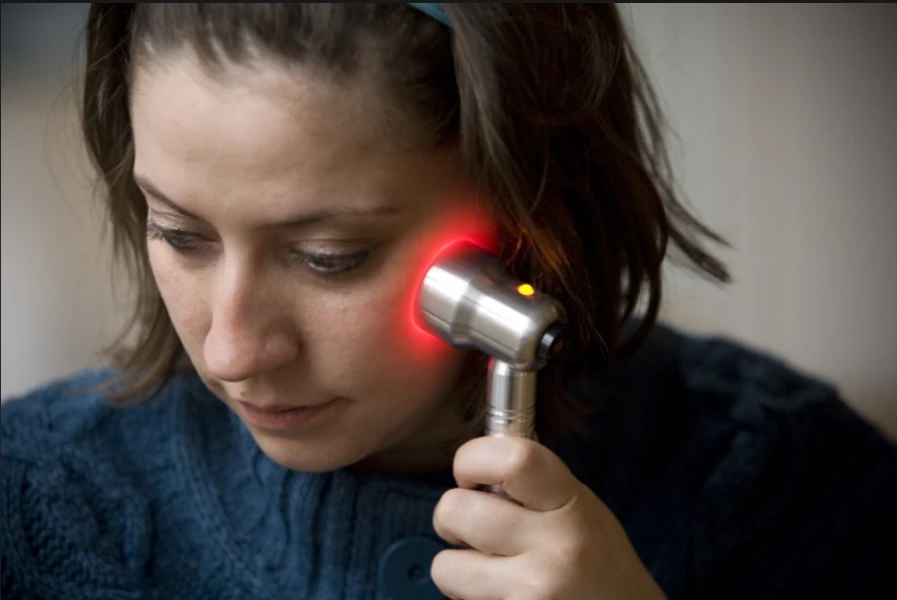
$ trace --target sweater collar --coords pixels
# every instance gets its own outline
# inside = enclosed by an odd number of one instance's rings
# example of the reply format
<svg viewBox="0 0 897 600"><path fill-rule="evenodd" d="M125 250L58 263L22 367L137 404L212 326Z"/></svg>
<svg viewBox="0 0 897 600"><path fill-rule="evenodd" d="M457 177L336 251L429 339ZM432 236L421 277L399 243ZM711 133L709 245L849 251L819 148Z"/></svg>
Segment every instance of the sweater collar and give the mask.
<svg viewBox="0 0 897 600"><path fill-rule="evenodd" d="M437 537L432 527L432 512L442 493L452 485L450 472L420 478L384 476L344 469L323 473L307 473L288 470L268 458L236 415L208 390L197 376L185 379L186 392L177 412L177 450L191 498L195 505L195 517L217 548L230 557L249 575L257 577L259 586L279 584L293 590L328 577L349 579L330 583L347 590L355 583L374 581L376 565L391 543L409 536ZM313 596L314 589L307 589L297 597Z"/></svg>

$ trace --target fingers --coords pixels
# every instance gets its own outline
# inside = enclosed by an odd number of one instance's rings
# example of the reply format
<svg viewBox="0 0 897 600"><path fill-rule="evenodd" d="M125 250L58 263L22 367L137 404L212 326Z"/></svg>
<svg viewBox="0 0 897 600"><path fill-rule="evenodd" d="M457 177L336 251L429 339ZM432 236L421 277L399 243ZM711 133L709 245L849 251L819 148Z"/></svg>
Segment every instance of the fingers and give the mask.
<svg viewBox="0 0 897 600"><path fill-rule="evenodd" d="M539 511L552 511L560 508L572 501L581 487L580 483L558 457L545 447L532 440L506 437L481 437L470 441L457 451L454 462L454 474L459 487L473 489L480 485L500 485L507 494L528 508Z"/></svg>
<svg viewBox="0 0 897 600"><path fill-rule="evenodd" d="M512 556L522 553L527 547L528 539L534 534L531 519L526 519L532 512L490 493L460 488L448 490L441 498L434 511L433 524L438 535L451 544L470 547L486 554L500 556Z"/></svg>
<svg viewBox="0 0 897 600"><path fill-rule="evenodd" d="M499 600L506 598L512 582L506 581L507 566L506 562L512 560L508 558L486 556L474 550L445 550L436 555L431 566L431 579L445 596L453 600Z"/></svg>

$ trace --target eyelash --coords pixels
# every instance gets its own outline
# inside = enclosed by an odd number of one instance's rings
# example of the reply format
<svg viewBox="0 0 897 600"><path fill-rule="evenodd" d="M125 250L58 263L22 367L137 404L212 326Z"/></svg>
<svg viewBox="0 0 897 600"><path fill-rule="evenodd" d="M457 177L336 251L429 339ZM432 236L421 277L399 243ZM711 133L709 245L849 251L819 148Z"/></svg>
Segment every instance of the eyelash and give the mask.
<svg viewBox="0 0 897 600"><path fill-rule="evenodd" d="M366 262L370 253L365 251L349 255L331 254L320 253L314 254L297 252L296 255L300 262L307 265L315 272L322 275L338 275L345 274L358 269Z"/></svg>
<svg viewBox="0 0 897 600"><path fill-rule="evenodd" d="M186 254L196 250L196 246L203 241L202 237L195 233L180 229L166 228L161 227L153 223L147 223L147 235L149 239L162 240L179 253Z"/></svg>
<svg viewBox="0 0 897 600"><path fill-rule="evenodd" d="M294 255L301 263L306 265L317 274L327 276L334 276L348 273L361 267L369 257L370 251L365 251L346 255L331 253L306 253L295 251ZM198 246L207 241L200 234L184 230L162 227L154 223L147 222L147 235L149 239L162 240L178 253L185 256L192 254L199 250Z"/></svg>

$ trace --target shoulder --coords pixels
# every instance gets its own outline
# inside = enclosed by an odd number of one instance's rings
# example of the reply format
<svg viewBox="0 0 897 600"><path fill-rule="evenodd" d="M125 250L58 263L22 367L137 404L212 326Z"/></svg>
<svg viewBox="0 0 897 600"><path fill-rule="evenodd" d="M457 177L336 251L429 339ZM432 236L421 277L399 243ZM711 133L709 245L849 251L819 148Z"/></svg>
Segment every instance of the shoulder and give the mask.
<svg viewBox="0 0 897 600"><path fill-rule="evenodd" d="M96 430L111 413L111 407L98 388L109 383L115 374L111 371L85 371L63 379L58 379L18 396L5 400L1 408L0 433L2 437L2 453L4 457L40 460L64 447L93 434Z"/></svg>
<svg viewBox="0 0 897 600"><path fill-rule="evenodd" d="M849 598L862 593L886 572L885 560L897 552L897 446L849 406L832 384L798 369L779 358L728 338L690 335L661 324L639 355L614 374L619 388L632 393L633 413L626 430L639 448L630 451L639 457L636 472L644 474L641 490L659 490L687 516L677 526L688 535L687 570L699 575L681 584L690 597L796 597Z"/></svg>
<svg viewBox="0 0 897 600"><path fill-rule="evenodd" d="M74 453L107 452L113 445L117 452L150 443L167 432L162 431L171 422L171 411L196 385L191 377L176 378L167 384L151 402L116 405L109 398L110 390L115 390L117 371L109 369L84 371L65 378L57 379L23 394L4 401L1 408L0 433L2 437L2 455L4 460L13 459L36 464Z"/></svg>
<svg viewBox="0 0 897 600"><path fill-rule="evenodd" d="M726 337L689 334L666 325L658 325L648 341L637 355L619 366L610 376L626 384L641 397L637 405L644 411L662 411L675 412L697 422L702 434L709 434L714 426L726 426L729 432L759 432L775 425L783 435L789 429L797 429L808 435L823 433L816 428L826 422L837 423L838 432L849 440L862 437L880 450L893 451L895 447L875 427L863 418L844 400L836 386L822 378L797 368L780 357ZM836 448L840 442L828 439L826 446Z"/></svg>
<svg viewBox="0 0 897 600"><path fill-rule="evenodd" d="M672 363L670 371L678 397L663 399L689 416L698 435L696 441L712 442L717 436L732 439L726 447L729 455L743 453L758 460L762 457L790 458L798 464L815 465L831 462L839 464L884 462L892 465L897 457L897 448L881 431L852 408L834 385L824 379L795 367L779 357L725 337L688 335L663 326L657 335L669 349L667 355Z"/></svg>
<svg viewBox="0 0 897 600"><path fill-rule="evenodd" d="M117 408L109 403L100 388L112 380L114 371L91 371L53 382L2 404L2 529L2 570L4 593L16 597L93 597L118 593L123 597L138 598L151 538L151 498L143 488L140 469L166 446L158 441L168 435L166 413L172 404L170 391L148 405Z"/></svg>

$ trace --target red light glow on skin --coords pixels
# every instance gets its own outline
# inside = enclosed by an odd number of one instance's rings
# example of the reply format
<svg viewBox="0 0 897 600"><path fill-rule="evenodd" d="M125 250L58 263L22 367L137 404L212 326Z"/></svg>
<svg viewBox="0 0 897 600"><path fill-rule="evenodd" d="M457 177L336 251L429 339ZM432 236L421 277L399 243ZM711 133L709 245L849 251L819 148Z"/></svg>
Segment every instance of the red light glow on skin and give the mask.
<svg viewBox="0 0 897 600"><path fill-rule="evenodd" d="M498 246L493 221L486 216L471 209L457 209L447 218L440 220L439 225L431 231L420 245L421 249L419 259L415 261L414 270L411 280L411 288L407 303L407 313L409 317L408 335L410 344L419 351L427 354L444 352L450 346L435 334L431 332L425 323L419 318L418 303L419 290L425 277L431 266L456 245L465 242L471 243L491 252L497 252Z"/></svg>

